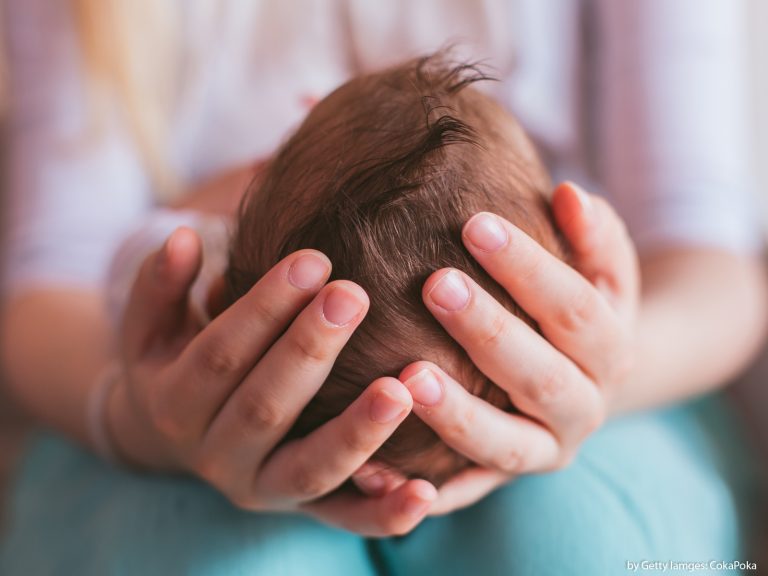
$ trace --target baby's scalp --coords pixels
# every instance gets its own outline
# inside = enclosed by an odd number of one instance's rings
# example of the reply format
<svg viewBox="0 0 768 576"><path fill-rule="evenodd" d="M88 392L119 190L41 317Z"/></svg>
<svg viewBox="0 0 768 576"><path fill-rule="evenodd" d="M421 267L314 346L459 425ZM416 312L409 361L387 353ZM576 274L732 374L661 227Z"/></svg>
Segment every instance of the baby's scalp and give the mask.
<svg viewBox="0 0 768 576"><path fill-rule="evenodd" d="M416 360L433 360L473 393L504 409L513 409L505 393L481 374L463 351L434 320L422 302L421 289L426 278L438 268L453 267L465 271L509 309L534 324L472 258L461 243L461 227L477 211L490 211L509 219L559 257L565 254L550 217L547 198L551 183L534 147L513 117L471 85L488 77L476 66L449 63L445 54L436 54L349 81L319 103L278 154L262 181L255 181L248 190L233 239L226 278L230 301L240 297L281 258L300 248L314 248L328 255L333 265L332 278L350 279L364 287L371 301L370 311L339 357L322 388L293 425L292 436L303 435L341 413L370 382L383 375L397 376L404 366ZM409 476L426 478L438 485L470 463L447 446L422 422L411 414L374 457Z"/></svg>

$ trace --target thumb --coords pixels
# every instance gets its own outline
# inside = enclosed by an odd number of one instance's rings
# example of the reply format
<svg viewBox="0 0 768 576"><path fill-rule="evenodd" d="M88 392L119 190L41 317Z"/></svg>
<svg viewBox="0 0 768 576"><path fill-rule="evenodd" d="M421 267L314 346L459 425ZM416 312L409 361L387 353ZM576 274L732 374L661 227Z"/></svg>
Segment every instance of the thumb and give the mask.
<svg viewBox="0 0 768 576"><path fill-rule="evenodd" d="M552 208L555 220L567 240L572 252L572 265L612 302L616 304L635 302L639 289L639 275L637 257L634 246L621 219L607 202L601 198L587 193L573 183L566 182L557 186L552 196Z"/></svg>
<svg viewBox="0 0 768 576"><path fill-rule="evenodd" d="M178 337L187 326L188 316L187 300L190 288L199 272L202 260L202 245L198 234L190 228L180 227L169 236L163 246L144 260L132 289L125 312L122 331L124 352L130 358L138 358L159 341L167 341Z"/></svg>

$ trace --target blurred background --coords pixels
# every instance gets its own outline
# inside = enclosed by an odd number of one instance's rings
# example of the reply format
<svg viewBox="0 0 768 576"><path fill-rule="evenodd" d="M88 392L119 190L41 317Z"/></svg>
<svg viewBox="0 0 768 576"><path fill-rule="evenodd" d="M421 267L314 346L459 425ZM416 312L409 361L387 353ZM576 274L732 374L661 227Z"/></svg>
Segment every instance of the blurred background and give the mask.
<svg viewBox="0 0 768 576"><path fill-rule="evenodd" d="M754 153L755 165L757 172L759 189L761 193L763 222L768 232L768 55L768 37L765 32L765 26L768 21L768 3L763 0L749 0L750 17L749 21L750 31L748 42L751 61L751 72L752 94L751 107L753 122Z"/></svg>
<svg viewBox="0 0 768 576"><path fill-rule="evenodd" d="M750 8L748 37L744 39L749 47L751 62L751 100L748 105L751 109L754 162L762 202L761 209L766 238L768 238L768 36L765 31L768 20L768 2L764 0L749 0ZM7 395L3 387L0 369L0 515L2 512L5 492L15 464L19 457L25 436L29 434L30 426L22 413ZM764 353L762 358L746 378L749 382L751 400L745 403L747 410L760 411L764 414L768 413L768 386L762 386L764 380L768 380L768 353ZM757 435L762 434L761 443L768 447L768 427ZM762 403L754 403L755 394L762 397Z"/></svg>

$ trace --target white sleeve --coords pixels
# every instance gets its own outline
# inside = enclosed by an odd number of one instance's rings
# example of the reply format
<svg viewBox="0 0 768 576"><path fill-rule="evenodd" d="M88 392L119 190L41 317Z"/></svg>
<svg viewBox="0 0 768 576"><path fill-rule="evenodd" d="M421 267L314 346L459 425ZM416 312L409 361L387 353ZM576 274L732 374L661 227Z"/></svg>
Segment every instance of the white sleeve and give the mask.
<svg viewBox="0 0 768 576"><path fill-rule="evenodd" d="M178 228L182 226L191 228L197 232L202 242L203 256L201 268L190 290L189 299L190 306L201 322L209 321L207 310L207 299L212 284L225 273L227 265L230 235L230 221L221 216L186 210L158 209L147 215L136 229L131 231L120 244L110 265L105 287L108 316L115 327L119 326L129 299L131 290L142 263L149 254L160 248L169 236Z"/></svg>
<svg viewBox="0 0 768 576"><path fill-rule="evenodd" d="M663 245L709 245L737 251L749 251L760 247L758 212L753 192L747 111L746 36L745 4L743 0L653 0L631 1L597 0L598 56L596 119L600 128L596 157L606 191L625 220L640 250Z"/></svg>
<svg viewBox="0 0 768 576"><path fill-rule="evenodd" d="M110 258L122 236L152 203L150 185L130 137L122 130L116 116L108 117L102 131L93 131L76 36L68 3L43 0L8 0L4 5L10 72L10 112L6 193L6 230L3 279L5 290L19 290L32 284L96 286L103 281Z"/></svg>

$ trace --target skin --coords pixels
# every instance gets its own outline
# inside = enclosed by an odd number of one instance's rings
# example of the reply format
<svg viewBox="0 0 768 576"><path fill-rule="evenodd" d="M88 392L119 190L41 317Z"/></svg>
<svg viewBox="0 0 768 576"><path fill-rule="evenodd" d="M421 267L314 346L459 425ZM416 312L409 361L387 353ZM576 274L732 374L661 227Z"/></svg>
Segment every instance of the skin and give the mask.
<svg viewBox="0 0 768 576"><path fill-rule="evenodd" d="M464 229L465 244L475 257L541 325L545 338L525 328L460 271L438 270L424 283L424 303L473 358L521 406L523 415L511 416L471 397L438 367L421 361L405 368L399 378L376 379L343 414L305 438L276 447L285 430L322 383L339 351L366 313L368 302L362 288L346 281L327 283L322 254L305 250L285 258L241 300L202 330L190 317L185 295L200 265L200 241L191 230L180 229L144 263L129 304L119 352L127 370L109 400L107 419L112 438L124 459L142 468L190 472L208 481L238 505L249 510L300 510L325 522L367 535L383 536L408 532L428 514L439 514L468 505L518 474L561 468L572 459L585 437L612 414L665 403L713 389L742 368L762 341L765 319L765 282L756 259L702 248L670 250L637 259L622 223L606 203L567 184L559 186L552 199L555 217L574 253L574 269L551 257L511 224L493 215L476 215ZM88 292L48 289L22 293L5 303L2 352L13 391L37 418L88 444L82 416L89 387L113 356L99 297ZM368 459L412 409L448 443L479 464L436 490L428 482L398 478ZM489 218L503 227L505 239L496 249L473 241L479 221ZM446 308L438 287L464 286L469 294L465 305ZM313 284L293 266L308 258L321 273ZM322 499L351 476L368 494L340 491ZM334 325L338 309L354 310L348 321ZM430 375L439 385L431 390L423 385ZM327 307L333 294L336 312Z"/></svg>
<svg viewBox="0 0 768 576"><path fill-rule="evenodd" d="M331 265L323 255L310 249L294 253L275 266L247 294L200 332L191 331L178 342L190 320L185 296L200 263L200 245L193 231L183 228L176 231L161 250L149 257L140 273L125 317L135 319L124 326L126 381L111 398L109 417L113 434L123 457L137 466L193 472L223 492L235 504L247 510L291 511L303 508L307 503L338 488L386 439L411 411L412 398L401 382L393 378L378 378L344 413L305 438L276 447L302 409L324 381L335 358L367 311L369 301L361 287L343 280L326 284ZM321 520L373 536L408 531L425 513L436 495L433 486L415 479L380 499L342 493L325 500L321 506L309 507Z"/></svg>
<svg viewBox="0 0 768 576"><path fill-rule="evenodd" d="M424 302L447 331L466 349L478 367L509 393L522 415L507 414L474 397L437 366L421 361L406 367L399 376L414 396L414 412L433 428L446 443L475 461L479 466L444 484L429 513L443 514L469 504L518 475L560 469L572 461L584 439L608 418L627 411L654 407L710 391L736 375L756 351L765 336L766 288L762 264L754 258L708 249L681 249L652 254L637 261L623 225L607 203L568 184L556 188L553 200L554 217L574 251L575 270L551 256L516 227L498 216L478 214L463 228L465 245L485 268L540 325L544 338L505 310L469 278L456 270L439 270L424 283ZM374 462L355 473L356 484L369 494L380 494L399 486L404 479ZM449 310L435 293L449 274L468 290L466 302L450 300ZM472 241L480 229L477 222L490 220L504 228L503 240L488 245L489 235L480 233L481 247ZM639 285L640 271L646 281L642 292ZM488 438L505 438L505 442L489 443Z"/></svg>

